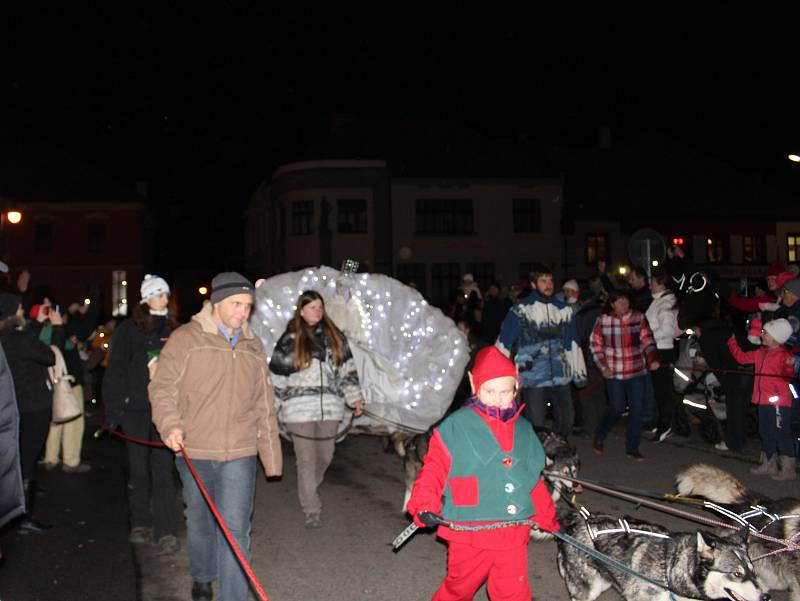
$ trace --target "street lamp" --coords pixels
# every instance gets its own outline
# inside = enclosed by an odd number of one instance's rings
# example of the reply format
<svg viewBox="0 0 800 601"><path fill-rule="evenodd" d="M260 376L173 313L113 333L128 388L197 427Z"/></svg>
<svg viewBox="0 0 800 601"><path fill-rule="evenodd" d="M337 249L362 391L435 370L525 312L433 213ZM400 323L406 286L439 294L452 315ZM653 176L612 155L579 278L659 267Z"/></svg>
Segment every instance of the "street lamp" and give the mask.
<svg viewBox="0 0 800 601"><path fill-rule="evenodd" d="M796 163L800 163L800 155L796 154L789 154L788 157L789 160Z"/></svg>
<svg viewBox="0 0 800 601"><path fill-rule="evenodd" d="M201 286L198 288L198 292L201 296L205 296L208 292L208 290L206 286Z"/></svg>
<svg viewBox="0 0 800 601"><path fill-rule="evenodd" d="M10 223L15 225L20 223L22 219L22 213L19 211L8 211L6 214L7 219Z"/></svg>

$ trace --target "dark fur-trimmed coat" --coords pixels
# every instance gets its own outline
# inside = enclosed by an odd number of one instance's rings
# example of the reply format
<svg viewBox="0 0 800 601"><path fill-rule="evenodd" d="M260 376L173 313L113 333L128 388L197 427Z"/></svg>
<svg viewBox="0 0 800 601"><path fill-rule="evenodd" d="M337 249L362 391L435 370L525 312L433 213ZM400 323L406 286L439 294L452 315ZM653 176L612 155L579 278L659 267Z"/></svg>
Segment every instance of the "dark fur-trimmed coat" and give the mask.
<svg viewBox="0 0 800 601"><path fill-rule="evenodd" d="M314 331L315 341L311 363L307 368L298 371L294 365L294 332L287 329L278 341L272 355L270 362L278 419L284 423L292 423L322 421L339 421L344 417L345 403L352 408L356 400L362 399L361 388L354 360L346 339L342 333L343 340L344 362L340 365L335 364L331 347L329 342L323 333L322 326L318 325Z"/></svg>

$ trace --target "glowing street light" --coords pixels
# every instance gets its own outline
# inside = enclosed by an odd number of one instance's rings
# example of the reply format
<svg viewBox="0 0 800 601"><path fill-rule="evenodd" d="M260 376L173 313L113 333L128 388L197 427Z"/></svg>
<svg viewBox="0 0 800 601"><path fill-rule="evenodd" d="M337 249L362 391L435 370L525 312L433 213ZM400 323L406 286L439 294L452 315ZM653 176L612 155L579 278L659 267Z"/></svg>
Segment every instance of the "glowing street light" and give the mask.
<svg viewBox="0 0 800 601"><path fill-rule="evenodd" d="M796 163L800 163L800 155L796 154L789 154L788 157L789 160Z"/></svg>
<svg viewBox="0 0 800 601"><path fill-rule="evenodd" d="M198 292L201 296L205 296L208 292L208 288L205 286L201 286L198 288Z"/></svg>
<svg viewBox="0 0 800 601"><path fill-rule="evenodd" d="M15 225L20 223L22 219L22 213L19 211L8 211L6 214L7 219L10 223Z"/></svg>

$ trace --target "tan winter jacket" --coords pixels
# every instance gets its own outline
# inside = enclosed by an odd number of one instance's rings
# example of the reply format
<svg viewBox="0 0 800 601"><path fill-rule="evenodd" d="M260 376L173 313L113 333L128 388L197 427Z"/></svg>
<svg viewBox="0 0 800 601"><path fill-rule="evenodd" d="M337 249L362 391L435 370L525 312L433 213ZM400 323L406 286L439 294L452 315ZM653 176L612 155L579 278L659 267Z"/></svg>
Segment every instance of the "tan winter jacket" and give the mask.
<svg viewBox="0 0 800 601"><path fill-rule="evenodd" d="M185 325L173 332L160 354L157 373L148 388L154 424L163 438L176 428L184 432L184 445L190 459L227 461L258 454L268 477L282 474L282 457L271 382L262 344L246 323L236 346L232 347L213 322L210 302Z"/></svg>

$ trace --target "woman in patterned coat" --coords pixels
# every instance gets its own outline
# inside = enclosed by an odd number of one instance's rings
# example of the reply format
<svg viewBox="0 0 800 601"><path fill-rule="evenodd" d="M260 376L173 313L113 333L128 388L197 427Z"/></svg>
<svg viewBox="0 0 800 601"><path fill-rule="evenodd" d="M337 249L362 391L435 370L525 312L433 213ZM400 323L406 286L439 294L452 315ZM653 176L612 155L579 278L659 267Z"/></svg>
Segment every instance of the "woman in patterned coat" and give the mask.
<svg viewBox="0 0 800 601"><path fill-rule="evenodd" d="M318 491L325 473L333 458L336 434L346 408L354 411L357 417L363 412L363 401L357 372L346 337L326 314L323 299L316 291L308 290L300 295L294 316L276 345L270 363L279 418L292 437L297 463L298 497L305 516L305 526L311 528L320 527L322 506Z"/></svg>

